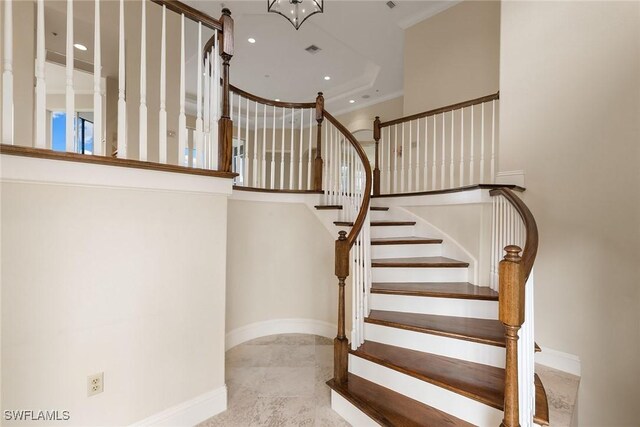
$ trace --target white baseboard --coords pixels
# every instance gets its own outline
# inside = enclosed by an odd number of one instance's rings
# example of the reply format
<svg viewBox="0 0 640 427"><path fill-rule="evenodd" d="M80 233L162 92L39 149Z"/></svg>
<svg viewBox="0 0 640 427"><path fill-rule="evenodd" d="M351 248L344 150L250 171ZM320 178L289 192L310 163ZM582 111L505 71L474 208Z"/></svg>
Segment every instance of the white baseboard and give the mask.
<svg viewBox="0 0 640 427"><path fill-rule="evenodd" d="M524 170L518 170L514 171L507 171L499 172L496 177L496 184L506 184L517 185L521 187L525 188L525 174Z"/></svg>
<svg viewBox="0 0 640 427"><path fill-rule="evenodd" d="M536 353L535 358L536 363L572 374L577 376L581 376L581 362L578 356L543 347L541 347L542 352Z"/></svg>
<svg viewBox="0 0 640 427"><path fill-rule="evenodd" d="M192 427L205 420L226 410L227 408L227 390L226 385L223 386L184 402L131 425L131 427L153 426L156 427L185 426Z"/></svg>
<svg viewBox="0 0 640 427"><path fill-rule="evenodd" d="M327 322L311 319L292 318L294 319L277 319L253 323L233 330L226 334L226 350L227 350L247 341L257 338L270 335L290 333L297 333L317 335L329 338L334 338L336 334L337 329L336 325Z"/></svg>

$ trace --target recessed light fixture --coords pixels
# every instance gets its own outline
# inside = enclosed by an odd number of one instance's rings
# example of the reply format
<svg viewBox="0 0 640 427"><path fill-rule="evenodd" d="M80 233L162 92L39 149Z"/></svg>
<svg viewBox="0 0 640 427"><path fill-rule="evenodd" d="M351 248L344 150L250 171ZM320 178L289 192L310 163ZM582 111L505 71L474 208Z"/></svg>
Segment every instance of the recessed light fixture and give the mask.
<svg viewBox="0 0 640 427"><path fill-rule="evenodd" d="M275 101L278 102L281 100L277 98L276 97Z"/></svg>
<svg viewBox="0 0 640 427"><path fill-rule="evenodd" d="M354 102L355 104L355 100L351 99L350 101L349 99L349 103L353 104Z"/></svg>
<svg viewBox="0 0 640 427"><path fill-rule="evenodd" d="M324 76L324 80L328 81L329 80L332 78L329 76Z"/></svg>
<svg viewBox="0 0 640 427"><path fill-rule="evenodd" d="M256 40L253 38L248 38L248 42L252 44L256 43Z"/></svg>
<svg viewBox="0 0 640 427"><path fill-rule="evenodd" d="M84 45L79 43L74 44L74 46L75 48L82 51L86 51L87 49L88 48Z"/></svg>

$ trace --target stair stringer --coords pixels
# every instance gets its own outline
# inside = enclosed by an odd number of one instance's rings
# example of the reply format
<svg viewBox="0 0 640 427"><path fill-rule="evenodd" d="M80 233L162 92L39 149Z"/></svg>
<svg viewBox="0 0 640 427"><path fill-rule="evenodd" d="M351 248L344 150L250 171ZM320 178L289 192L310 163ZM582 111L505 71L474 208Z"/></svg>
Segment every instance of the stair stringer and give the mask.
<svg viewBox="0 0 640 427"><path fill-rule="evenodd" d="M402 207L390 207L389 213L393 215L396 211L405 219L417 222L414 229L416 235L419 236L442 239L442 255L446 257L470 263L469 264L468 270L469 278L473 279L468 281L477 286L479 285L479 278L478 259L458 242L448 234L439 228L430 223L423 218Z"/></svg>

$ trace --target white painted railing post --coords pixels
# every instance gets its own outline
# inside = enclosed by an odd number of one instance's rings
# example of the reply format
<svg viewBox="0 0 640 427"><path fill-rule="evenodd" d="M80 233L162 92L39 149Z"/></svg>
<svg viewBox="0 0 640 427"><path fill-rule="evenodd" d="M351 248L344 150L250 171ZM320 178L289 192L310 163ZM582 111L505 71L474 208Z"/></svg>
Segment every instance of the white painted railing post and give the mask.
<svg viewBox="0 0 640 427"><path fill-rule="evenodd" d="M184 166L188 166L188 160L190 155L185 156L185 151L187 148L187 132L185 106L185 55L185 18L184 14L181 14L180 59L180 72L179 95L179 107L178 130L178 164Z"/></svg>
<svg viewBox="0 0 640 427"><path fill-rule="evenodd" d="M166 100L166 6L163 5L162 15L161 36L160 75L160 99L159 122L159 163L167 163L167 123Z"/></svg>
<svg viewBox="0 0 640 427"><path fill-rule="evenodd" d="M73 84L74 64L74 47L73 36L74 32L73 23L73 0L67 0L67 12L66 45L66 87L65 91L66 135L66 152L76 152L75 129L75 96Z"/></svg>
<svg viewBox="0 0 640 427"><path fill-rule="evenodd" d="M45 69L45 39L44 16L44 0L37 0L37 36L36 59L35 75L36 79L36 87L35 91L36 99L35 124L36 133L35 134L35 148L46 148L46 92Z"/></svg>
<svg viewBox="0 0 640 427"><path fill-rule="evenodd" d="M94 7L94 58L93 99L94 121L94 140L93 145L94 155L104 155L103 144L102 99L101 62L101 45L100 0L95 0Z"/></svg>
<svg viewBox="0 0 640 427"><path fill-rule="evenodd" d="M13 22L12 6L13 0L4 0L4 31L3 36L4 40L3 49L3 61L2 84L3 93L2 106L2 143L7 144L14 144L14 112L13 89Z"/></svg>
<svg viewBox="0 0 640 427"><path fill-rule="evenodd" d="M122 158L127 158L126 112L125 89L126 82L125 69L125 39L124 16L124 1L120 0L119 21L119 62L118 85L118 122L117 127L118 131L117 138L117 157Z"/></svg>
<svg viewBox="0 0 640 427"><path fill-rule="evenodd" d="M141 23L140 65L140 95L139 118L139 160L143 161L147 161L147 116L146 93L146 11L146 0L142 0Z"/></svg>
<svg viewBox="0 0 640 427"><path fill-rule="evenodd" d="M202 52L202 25L199 21L198 28L197 63L197 73L196 77L197 81L197 88L196 101L197 105L196 110L196 127L195 136L196 154L197 158L196 163L196 168L204 168L203 162L205 157L203 151L203 129L202 106L202 60L201 56Z"/></svg>

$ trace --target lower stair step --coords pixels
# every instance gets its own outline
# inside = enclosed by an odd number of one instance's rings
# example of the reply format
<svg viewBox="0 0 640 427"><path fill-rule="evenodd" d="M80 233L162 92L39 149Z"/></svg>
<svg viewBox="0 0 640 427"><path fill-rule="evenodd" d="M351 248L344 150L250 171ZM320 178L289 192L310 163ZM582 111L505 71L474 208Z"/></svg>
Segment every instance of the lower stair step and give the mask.
<svg viewBox="0 0 640 427"><path fill-rule="evenodd" d="M389 209L389 207L385 207L371 206L370 209L372 211L388 211Z"/></svg>
<svg viewBox="0 0 640 427"><path fill-rule="evenodd" d="M498 301L498 293L487 287L476 286L467 282L414 282L410 283L372 283L371 293L378 294L397 295L427 297L442 298L451 298L481 300Z"/></svg>
<svg viewBox="0 0 640 427"><path fill-rule="evenodd" d="M371 310L370 315L365 318L365 322L379 325L448 337L501 347L505 347L504 327L498 320L482 319L448 316L376 310Z"/></svg>
<svg viewBox="0 0 640 427"><path fill-rule="evenodd" d="M403 268L465 268L469 266L469 263L448 258L439 256L433 257L420 257L398 258L391 258L373 259L371 262L372 267Z"/></svg>
<svg viewBox="0 0 640 427"><path fill-rule="evenodd" d="M332 379L326 383L329 387L365 414L383 426L401 426L405 427L422 426L472 426L472 425L448 414L369 381L349 373L347 382L344 386L337 383Z"/></svg>
<svg viewBox="0 0 640 427"><path fill-rule="evenodd" d="M375 227L384 226L413 226L417 223L414 221L370 221L370 225ZM349 221L335 221L334 224L338 226L353 226L355 222Z"/></svg>
<svg viewBox="0 0 640 427"><path fill-rule="evenodd" d="M340 205L317 205L313 207L318 210L342 210L344 206Z"/></svg>

